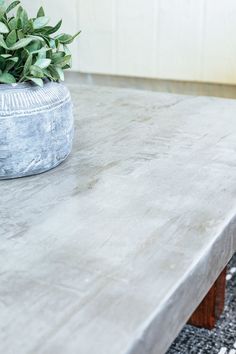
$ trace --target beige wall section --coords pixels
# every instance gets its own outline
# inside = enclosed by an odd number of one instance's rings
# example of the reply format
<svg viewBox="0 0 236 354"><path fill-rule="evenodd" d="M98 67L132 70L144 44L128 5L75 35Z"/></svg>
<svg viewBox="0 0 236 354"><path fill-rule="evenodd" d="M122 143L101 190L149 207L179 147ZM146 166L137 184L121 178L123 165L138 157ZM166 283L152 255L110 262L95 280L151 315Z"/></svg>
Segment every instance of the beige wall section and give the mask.
<svg viewBox="0 0 236 354"><path fill-rule="evenodd" d="M73 69L86 73L96 73L140 77L180 80L236 84L236 0L230 0L95 0L21 0L32 12L42 2L55 23L61 16L64 20L64 31L74 33L78 28L83 30L79 43L73 44L74 64Z"/></svg>
<svg viewBox="0 0 236 354"><path fill-rule="evenodd" d="M236 84L236 0L113 0L79 0L79 22L83 32L81 39L79 56L80 60L79 69L83 72L134 76L167 79L228 83Z"/></svg>
<svg viewBox="0 0 236 354"><path fill-rule="evenodd" d="M206 0L205 18L204 44L203 53L203 79L209 81L215 81L236 84L236 20L235 22L236 14L236 0Z"/></svg>
<svg viewBox="0 0 236 354"><path fill-rule="evenodd" d="M187 80L196 81L202 79L202 72L201 68L202 62L202 29L204 25L203 9L205 0L162 0L157 2L159 3L158 12L155 20L159 24L157 29L158 33L157 40L159 44L157 50L157 60L155 64L156 72L156 76L164 79Z"/></svg>

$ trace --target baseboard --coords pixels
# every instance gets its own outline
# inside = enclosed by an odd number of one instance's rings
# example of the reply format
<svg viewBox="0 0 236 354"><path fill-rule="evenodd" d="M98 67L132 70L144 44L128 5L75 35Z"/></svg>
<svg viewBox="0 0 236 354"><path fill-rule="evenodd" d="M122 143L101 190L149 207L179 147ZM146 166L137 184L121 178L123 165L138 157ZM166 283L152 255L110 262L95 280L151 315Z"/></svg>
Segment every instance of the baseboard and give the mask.
<svg viewBox="0 0 236 354"><path fill-rule="evenodd" d="M153 91L174 93L181 94L197 95L210 96L230 98L236 98L236 85L219 84L211 83L190 82L182 81L178 81L166 80L143 78L107 75L97 74L89 74L71 71L67 71L66 74L66 82L69 84L82 84L119 87L140 89Z"/></svg>

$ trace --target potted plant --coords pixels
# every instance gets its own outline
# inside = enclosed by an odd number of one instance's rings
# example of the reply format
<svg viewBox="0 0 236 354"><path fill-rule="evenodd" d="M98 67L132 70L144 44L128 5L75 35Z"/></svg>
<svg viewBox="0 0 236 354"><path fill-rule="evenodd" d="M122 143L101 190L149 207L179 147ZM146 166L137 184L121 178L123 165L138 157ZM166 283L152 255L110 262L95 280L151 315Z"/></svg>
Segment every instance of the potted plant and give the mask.
<svg viewBox="0 0 236 354"><path fill-rule="evenodd" d="M71 67L71 54L67 46L78 36L80 32L73 36L64 33L56 34L61 27L62 21L54 26L49 26L49 20L41 6L35 18L29 18L25 9L20 6L20 1L13 1L9 6L5 5L4 1L0 0L0 179L20 177L44 172L60 164L69 154L72 148L73 132L73 118L71 98L68 89L60 82L64 80L64 70Z"/></svg>

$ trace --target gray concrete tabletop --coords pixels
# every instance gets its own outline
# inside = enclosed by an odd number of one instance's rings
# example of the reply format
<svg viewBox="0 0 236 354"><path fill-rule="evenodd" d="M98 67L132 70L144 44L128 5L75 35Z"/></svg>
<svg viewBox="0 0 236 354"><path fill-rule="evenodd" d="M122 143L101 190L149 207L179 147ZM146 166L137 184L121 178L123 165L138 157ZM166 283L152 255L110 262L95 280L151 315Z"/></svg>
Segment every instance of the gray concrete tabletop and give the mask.
<svg viewBox="0 0 236 354"><path fill-rule="evenodd" d="M67 161L54 170L38 176L0 182L0 352L6 354L164 354L170 345L236 250L236 101L216 98L184 96L140 91L75 85L71 87L75 109L76 129L73 153Z"/></svg>

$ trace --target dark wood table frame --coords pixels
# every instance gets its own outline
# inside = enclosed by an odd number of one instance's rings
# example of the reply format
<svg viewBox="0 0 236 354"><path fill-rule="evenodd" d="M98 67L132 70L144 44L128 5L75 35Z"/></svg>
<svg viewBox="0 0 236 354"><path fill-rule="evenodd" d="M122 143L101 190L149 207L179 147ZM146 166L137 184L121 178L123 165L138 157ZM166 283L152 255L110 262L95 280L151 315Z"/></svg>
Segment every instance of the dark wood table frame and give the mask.
<svg viewBox="0 0 236 354"><path fill-rule="evenodd" d="M216 281L201 303L200 304L191 317L188 323L195 326L204 328L209 329L213 329L217 321L221 315L224 309L225 296L226 282L226 272L227 268L225 268Z"/></svg>

